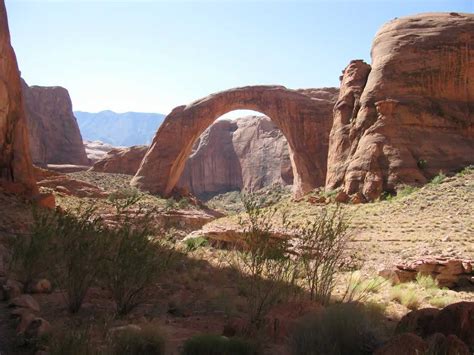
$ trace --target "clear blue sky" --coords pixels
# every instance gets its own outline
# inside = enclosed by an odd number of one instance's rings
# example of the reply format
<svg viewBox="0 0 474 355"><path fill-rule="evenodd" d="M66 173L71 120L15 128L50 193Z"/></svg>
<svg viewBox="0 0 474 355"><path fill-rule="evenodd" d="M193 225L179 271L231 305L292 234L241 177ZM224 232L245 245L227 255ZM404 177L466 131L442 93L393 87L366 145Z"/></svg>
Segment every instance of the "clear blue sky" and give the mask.
<svg viewBox="0 0 474 355"><path fill-rule="evenodd" d="M175 106L187 103L216 91L238 86L260 84L280 84L292 88L338 86L341 71L351 59L364 59L370 62L370 49L373 36L382 24L393 18L423 12L445 11L474 12L474 0L385 0L241 1L237 0L193 1L152 1L6 0L12 40L23 76L30 85L60 85L69 89L75 110L96 111L111 109L119 112L138 111L167 113Z"/></svg>

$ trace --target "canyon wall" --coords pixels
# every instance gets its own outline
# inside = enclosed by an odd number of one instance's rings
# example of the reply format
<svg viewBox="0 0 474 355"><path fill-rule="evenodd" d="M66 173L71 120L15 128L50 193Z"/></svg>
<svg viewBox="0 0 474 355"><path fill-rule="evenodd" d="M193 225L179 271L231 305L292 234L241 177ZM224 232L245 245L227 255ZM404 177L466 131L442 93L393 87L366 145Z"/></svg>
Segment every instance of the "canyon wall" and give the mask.
<svg viewBox="0 0 474 355"><path fill-rule="evenodd" d="M72 110L72 103L68 92L65 88L59 87L54 87L28 86L22 79L22 90L24 99L32 159L34 164L42 166L49 164L61 164L88 165L88 161L82 139L77 122Z"/></svg>
<svg viewBox="0 0 474 355"><path fill-rule="evenodd" d="M339 98L334 109L334 121L330 136L326 189L343 188L348 195L356 195L365 200L375 200L383 191L394 192L398 186L403 184L418 185L424 184L441 171L453 171L474 163L474 79L474 14L441 13L417 15L393 20L384 25L376 35L372 48L372 65L357 61L350 62L343 73Z"/></svg>
<svg viewBox="0 0 474 355"><path fill-rule="evenodd" d="M14 188L16 192L32 195L37 193L37 189L35 181L29 148L27 128L21 92L20 75L14 51L11 45L6 10L5 5L3 0L0 3L0 183L6 185L10 188Z"/></svg>
<svg viewBox="0 0 474 355"><path fill-rule="evenodd" d="M178 187L184 187L198 196L236 190L254 191L273 184L291 185L293 181L292 167L287 142L282 133L268 117L262 116L250 116L231 120L218 120L204 132L195 144L178 183Z"/></svg>

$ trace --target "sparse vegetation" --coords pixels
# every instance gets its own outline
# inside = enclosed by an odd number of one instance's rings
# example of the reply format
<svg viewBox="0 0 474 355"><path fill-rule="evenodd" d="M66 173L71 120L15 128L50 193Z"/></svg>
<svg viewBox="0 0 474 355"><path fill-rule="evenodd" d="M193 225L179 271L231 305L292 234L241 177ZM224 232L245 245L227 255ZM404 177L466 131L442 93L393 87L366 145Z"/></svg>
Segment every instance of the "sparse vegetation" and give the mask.
<svg viewBox="0 0 474 355"><path fill-rule="evenodd" d="M430 183L433 185L437 185L442 183L446 178L446 176L443 172L439 172L439 174L434 177L431 181Z"/></svg>
<svg viewBox="0 0 474 355"><path fill-rule="evenodd" d="M403 305L411 310L415 310L419 308L421 304L421 300L419 296L418 290L410 284L401 284L393 287L390 291L390 298L395 301Z"/></svg>
<svg viewBox="0 0 474 355"><path fill-rule="evenodd" d="M383 286L387 285L387 281L383 278L378 276L373 278L363 278L359 271L351 273L348 281L346 290L342 298L342 302L366 302L372 293L373 294L379 292Z"/></svg>
<svg viewBox="0 0 474 355"><path fill-rule="evenodd" d="M426 290L438 289L439 287L438 281L435 279L430 275L424 275L420 273L416 276L416 280L417 284Z"/></svg>
<svg viewBox="0 0 474 355"><path fill-rule="evenodd" d="M256 355L259 353L255 344L246 340L238 338L229 338L218 335L204 334L195 336L187 340L184 344L183 355Z"/></svg>
<svg viewBox="0 0 474 355"><path fill-rule="evenodd" d="M253 196L248 196L244 201L246 213L240 222L244 230L243 237L244 248L240 251L235 251L231 260L231 266L236 269L241 277L241 290L247 300L251 326L257 329L261 328L265 316L273 305L288 297L295 283L296 275L296 265L291 259L289 241L285 238L271 238L272 220L277 210L271 209L264 209Z"/></svg>
<svg viewBox="0 0 474 355"><path fill-rule="evenodd" d="M97 355L99 352L91 341L91 338L88 329L65 329L60 331L54 332L54 334L47 339L46 346L48 354L53 355Z"/></svg>
<svg viewBox="0 0 474 355"><path fill-rule="evenodd" d="M33 208L33 223L32 230L30 235L17 235L14 240L12 246L12 257L10 265L10 269L16 276L20 280L26 285L31 281L39 277L47 271L50 265L51 243L54 236L54 229L51 228L55 221L55 214L47 210L42 210Z"/></svg>
<svg viewBox="0 0 474 355"><path fill-rule="evenodd" d="M301 274L310 293L310 299L324 304L328 303L335 284L334 277L343 258L349 238L347 232L348 225L345 217L338 205L333 211L323 210L318 218L302 227L295 227L296 234L295 249L298 255L300 276Z"/></svg>
<svg viewBox="0 0 474 355"><path fill-rule="evenodd" d="M185 243L187 251L189 252L192 251L199 249L198 248L207 246L209 243L207 239L203 237L199 236L200 237L186 239L184 243Z"/></svg>

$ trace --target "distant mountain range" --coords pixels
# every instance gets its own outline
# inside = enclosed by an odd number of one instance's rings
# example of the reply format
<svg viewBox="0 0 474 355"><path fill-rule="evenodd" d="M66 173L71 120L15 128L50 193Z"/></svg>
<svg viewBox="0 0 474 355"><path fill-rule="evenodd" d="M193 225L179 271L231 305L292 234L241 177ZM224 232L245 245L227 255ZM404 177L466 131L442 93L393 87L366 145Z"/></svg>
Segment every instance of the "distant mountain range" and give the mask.
<svg viewBox="0 0 474 355"><path fill-rule="evenodd" d="M75 111L74 114L77 120L83 140L95 141L98 140L116 146L128 146L150 144L158 128L165 118L164 114L132 112L118 113L108 110L96 113L92 113L79 111Z"/></svg>

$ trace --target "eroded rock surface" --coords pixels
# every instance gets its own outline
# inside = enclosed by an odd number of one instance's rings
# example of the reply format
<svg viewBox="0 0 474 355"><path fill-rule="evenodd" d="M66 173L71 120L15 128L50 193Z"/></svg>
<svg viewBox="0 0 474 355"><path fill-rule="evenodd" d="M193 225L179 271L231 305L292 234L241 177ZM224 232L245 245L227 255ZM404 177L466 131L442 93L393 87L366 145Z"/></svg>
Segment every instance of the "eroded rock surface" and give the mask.
<svg viewBox="0 0 474 355"><path fill-rule="evenodd" d="M168 196L176 185L184 169L186 161L192 151L193 145L199 137L217 118L230 111L241 109L248 109L260 112L271 118L287 139L293 166L295 195L300 195L324 184L326 173L329 132L332 125L332 109L337 96L337 89L332 88L324 89L291 90L281 86L249 86L216 93L185 106L179 106L168 115L158 131L136 175L132 181L132 185L147 191Z"/></svg>
<svg viewBox="0 0 474 355"><path fill-rule="evenodd" d="M6 11L4 1L0 1L0 184L6 185L8 189L12 188L16 192L24 193L27 195L32 195L37 193L37 188L35 182L29 149L28 137L21 91L20 76L14 51L11 45Z"/></svg>
<svg viewBox="0 0 474 355"><path fill-rule="evenodd" d="M33 86L29 87L26 82L22 81L22 90L24 99L32 159L35 164L43 166L50 164L62 164L87 165L88 161L77 122L72 110L72 103L68 92L65 88L59 87L49 87Z"/></svg>
<svg viewBox="0 0 474 355"><path fill-rule="evenodd" d="M273 184L290 185L293 181L293 175L287 142L282 133L268 117L262 116L249 116L230 121L226 120L217 121L202 134L194 146L178 185L186 188L198 196L236 190L254 191Z"/></svg>
<svg viewBox="0 0 474 355"><path fill-rule="evenodd" d="M352 61L343 73L340 95L334 111L334 123L331 134L326 185L328 189L343 188L348 195L360 194L365 200L374 200L384 191L395 191L397 186L404 184L417 185L425 183L441 171L452 171L474 163L474 81L469 79L474 77L474 14L438 13L412 16L393 20L384 25L376 35L372 49L372 67L360 61Z"/></svg>
<svg viewBox="0 0 474 355"><path fill-rule="evenodd" d="M135 175L138 170L139 166L149 147L144 145L140 146L136 146L120 148L114 148L107 153L105 157L96 162L91 169L93 171L111 173L118 173L122 174Z"/></svg>

